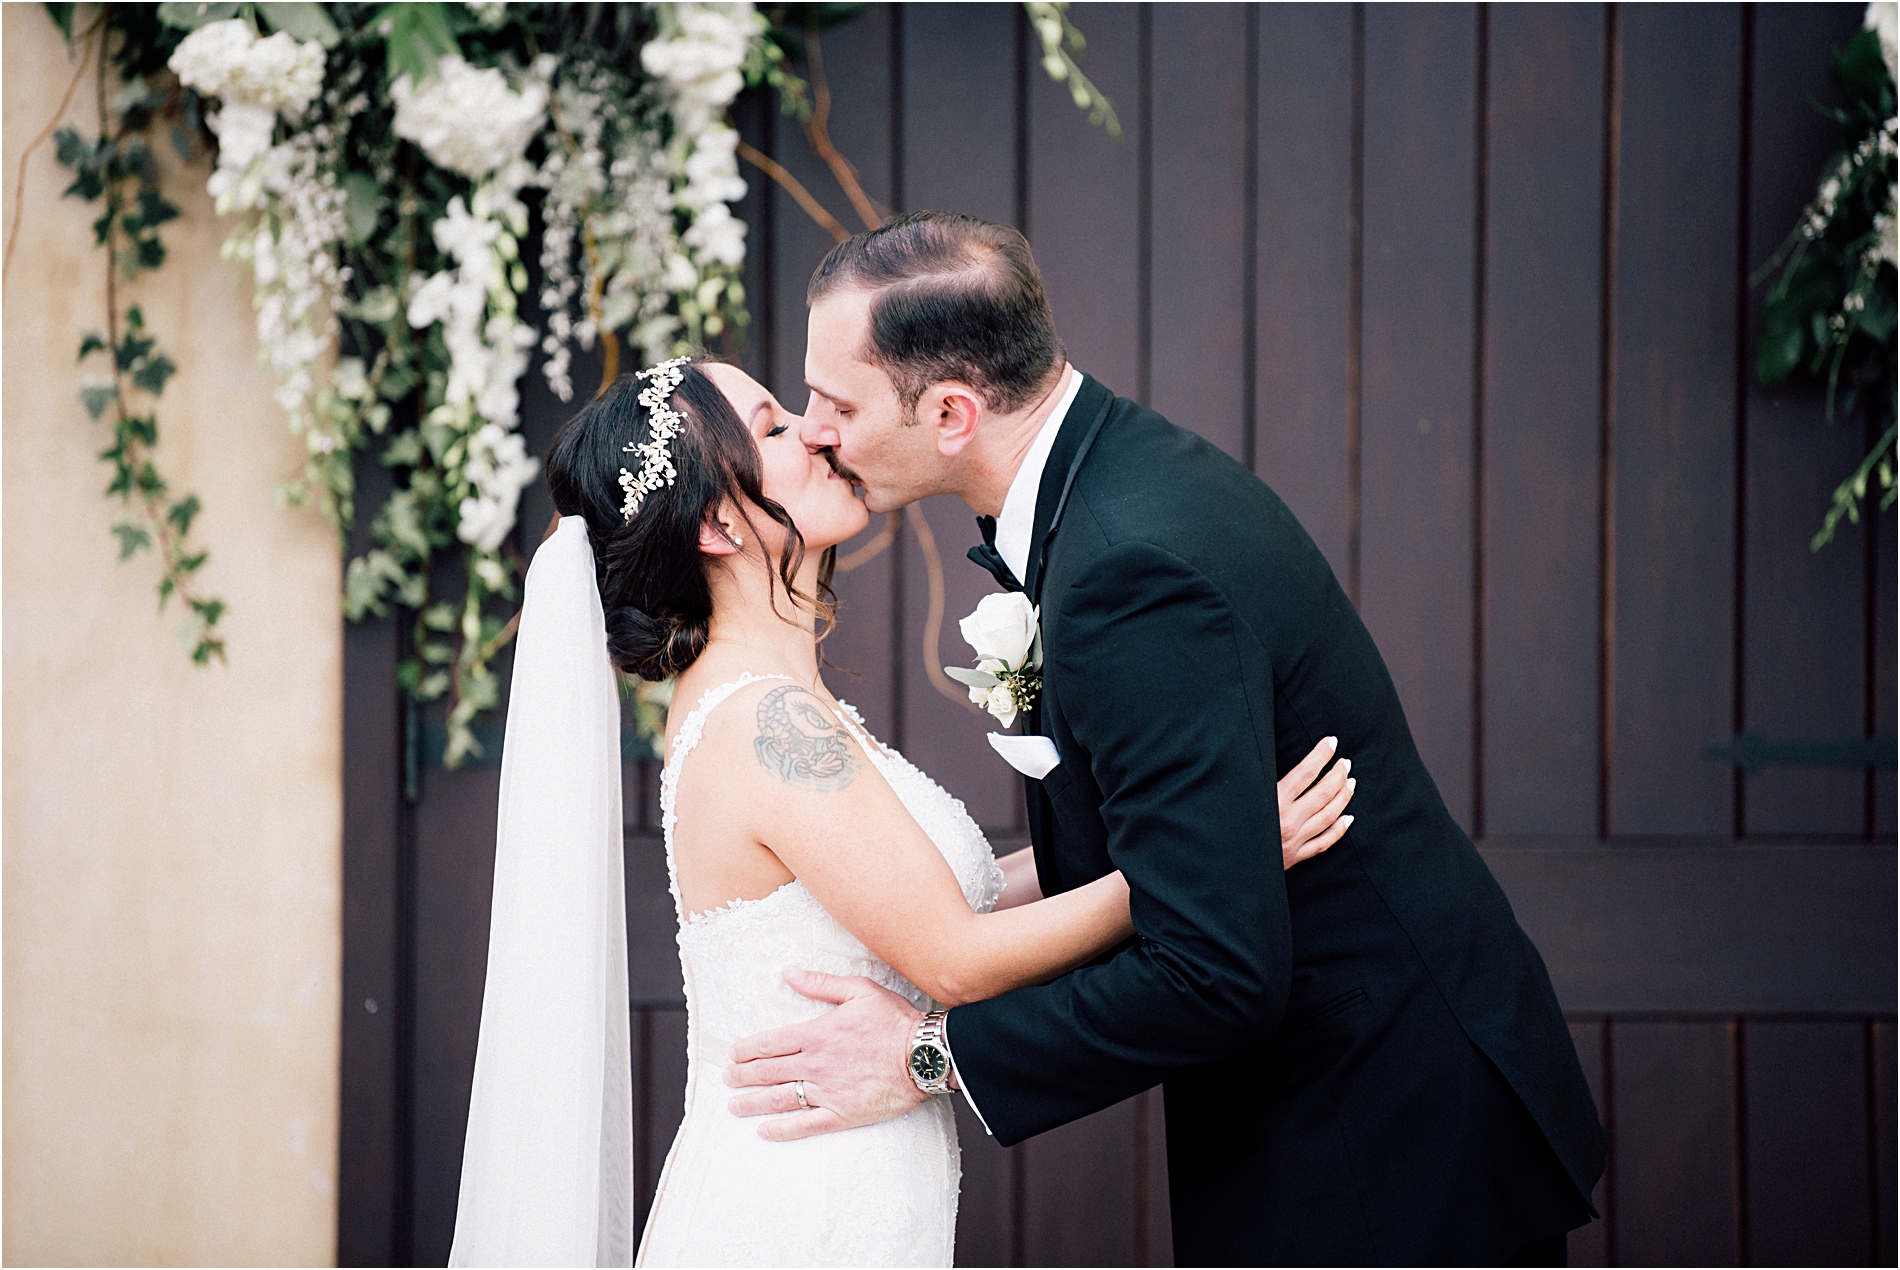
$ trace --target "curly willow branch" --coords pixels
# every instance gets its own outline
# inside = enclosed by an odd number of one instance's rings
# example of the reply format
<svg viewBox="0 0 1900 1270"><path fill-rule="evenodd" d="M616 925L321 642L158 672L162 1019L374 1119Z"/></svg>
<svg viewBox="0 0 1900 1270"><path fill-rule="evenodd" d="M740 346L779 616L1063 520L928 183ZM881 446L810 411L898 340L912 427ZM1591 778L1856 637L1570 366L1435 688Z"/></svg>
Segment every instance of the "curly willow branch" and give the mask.
<svg viewBox="0 0 1900 1270"><path fill-rule="evenodd" d="M38 135L24 148L20 160L14 195L14 211L4 250L4 260L0 262L0 282L4 279L10 267L21 224L23 194L28 162L35 150L51 137L68 108L88 66L93 50L92 36L104 22L106 15L104 8L77 38L82 47L82 56L54 114Z"/></svg>
<svg viewBox="0 0 1900 1270"><path fill-rule="evenodd" d="M921 648L928 680L943 696L968 708L974 713L981 713L969 700L969 692L951 681L943 672L940 653L940 636L945 613L945 589L943 563L935 542L934 534L920 505L913 502L905 508L907 519L917 537L924 559L928 594L927 613L922 635Z"/></svg>

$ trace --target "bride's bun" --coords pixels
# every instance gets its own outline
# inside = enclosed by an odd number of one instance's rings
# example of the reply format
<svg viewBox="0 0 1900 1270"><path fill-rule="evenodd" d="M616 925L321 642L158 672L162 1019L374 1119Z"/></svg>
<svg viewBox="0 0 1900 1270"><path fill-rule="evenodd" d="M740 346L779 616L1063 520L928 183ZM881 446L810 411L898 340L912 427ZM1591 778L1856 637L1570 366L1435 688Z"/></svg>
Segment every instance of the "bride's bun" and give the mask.
<svg viewBox="0 0 1900 1270"><path fill-rule="evenodd" d="M656 619L634 605L623 605L605 612L609 656L618 670L654 682L675 676L691 665L703 651L709 637L709 621L671 613Z"/></svg>
<svg viewBox="0 0 1900 1270"><path fill-rule="evenodd" d="M631 447L648 442L651 422L637 398L645 382L622 374L562 428L547 459L547 482L558 513L585 517L594 553L610 658L620 671L652 682L669 678L691 666L707 646L714 602L699 541L702 526L715 520L722 506L739 509L741 516L762 514L787 529L785 549L775 573L789 590L805 549L788 513L762 493L758 445L721 391L696 363L687 363L671 400L684 422L667 446L676 475L673 483L648 493L630 522L623 516L620 471L641 466ZM830 605L817 604L827 627ZM759 540L748 519L745 534ZM821 596L829 580L821 570Z"/></svg>

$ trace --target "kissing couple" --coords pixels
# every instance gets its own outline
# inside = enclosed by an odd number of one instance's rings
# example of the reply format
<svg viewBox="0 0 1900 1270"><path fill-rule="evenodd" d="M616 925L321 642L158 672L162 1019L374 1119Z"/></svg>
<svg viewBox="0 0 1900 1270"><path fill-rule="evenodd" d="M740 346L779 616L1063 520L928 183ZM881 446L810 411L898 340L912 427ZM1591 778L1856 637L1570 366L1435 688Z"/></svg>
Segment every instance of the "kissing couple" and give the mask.
<svg viewBox="0 0 1900 1270"><path fill-rule="evenodd" d="M964 215L920 211L838 244L810 280L805 417L731 365L685 357L616 381L563 428L546 463L559 523L536 553L527 580L506 731L488 967L452 1264L627 1264L635 1255L616 673L677 681L660 791L688 1019L687 1103L636 1256L645 1265L951 1265L959 1179L954 1097L1007 1146L1163 1085L1175 1258L1180 1265L1563 1264L1566 1233L1589 1220L1606 1141L1543 962L1420 760L1383 659L1320 551L1277 495L1220 450L1069 365L1025 238ZM974 691L1023 730L992 741L1023 772L1033 846L998 860L963 806L871 732L819 674L834 550L881 512L951 492L980 514L976 559L1003 587L963 629L981 646Z"/></svg>

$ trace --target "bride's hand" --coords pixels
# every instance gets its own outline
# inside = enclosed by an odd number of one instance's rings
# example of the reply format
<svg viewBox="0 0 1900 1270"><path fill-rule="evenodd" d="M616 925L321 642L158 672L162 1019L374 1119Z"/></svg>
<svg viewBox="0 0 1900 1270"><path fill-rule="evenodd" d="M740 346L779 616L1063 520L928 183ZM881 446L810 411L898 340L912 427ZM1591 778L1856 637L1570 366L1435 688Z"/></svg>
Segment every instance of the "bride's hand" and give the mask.
<svg viewBox="0 0 1900 1270"><path fill-rule="evenodd" d="M1341 814L1353 793L1357 782L1350 775L1350 760L1341 759L1325 776L1315 780L1337 749L1337 738L1327 736L1298 765L1279 780L1277 787L1284 870L1323 852L1339 840L1352 823L1354 817Z"/></svg>

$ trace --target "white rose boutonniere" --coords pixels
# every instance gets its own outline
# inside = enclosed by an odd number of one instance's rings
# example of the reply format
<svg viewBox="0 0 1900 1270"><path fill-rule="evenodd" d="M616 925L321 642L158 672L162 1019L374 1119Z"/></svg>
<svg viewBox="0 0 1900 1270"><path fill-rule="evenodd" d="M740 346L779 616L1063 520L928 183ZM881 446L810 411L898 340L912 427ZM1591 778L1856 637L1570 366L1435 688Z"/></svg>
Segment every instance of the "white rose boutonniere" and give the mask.
<svg viewBox="0 0 1900 1270"><path fill-rule="evenodd" d="M1014 592L988 595L973 613L959 621L960 632L977 654L976 668L944 667L946 674L969 687L971 702L983 707L1006 727L1013 723L1018 712L1032 709L1040 686L1042 655L1038 610L1022 593Z"/></svg>

